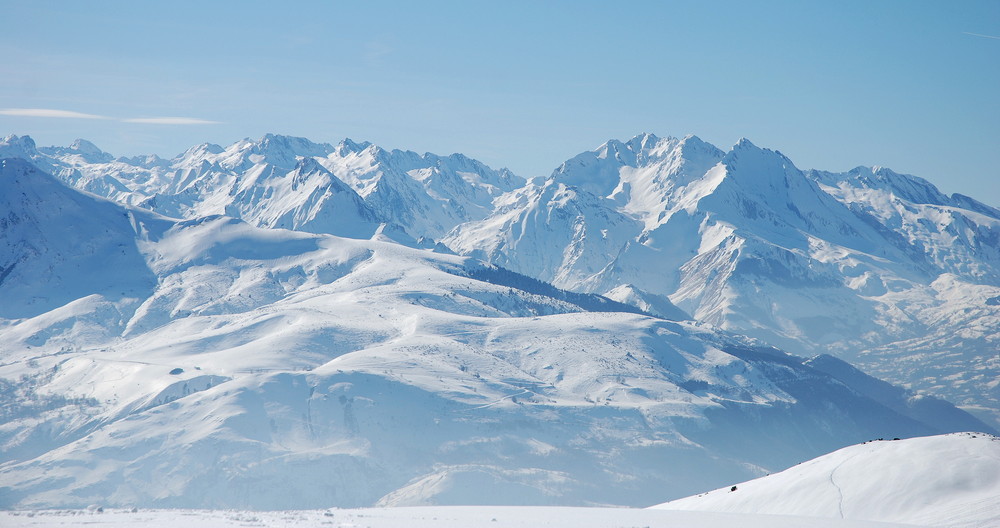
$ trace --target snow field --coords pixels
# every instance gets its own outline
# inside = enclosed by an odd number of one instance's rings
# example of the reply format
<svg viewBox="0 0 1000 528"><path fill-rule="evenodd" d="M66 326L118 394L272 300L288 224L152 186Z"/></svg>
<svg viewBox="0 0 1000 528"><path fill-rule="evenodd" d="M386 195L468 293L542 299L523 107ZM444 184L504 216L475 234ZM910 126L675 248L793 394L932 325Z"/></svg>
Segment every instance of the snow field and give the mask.
<svg viewBox="0 0 1000 528"><path fill-rule="evenodd" d="M1000 526L1000 438L982 433L957 433L955 434L897 440L874 441L848 447L771 475L736 485L736 491L725 488L659 505L657 509L712 511L808 516L882 521L957 528Z"/></svg>
<svg viewBox="0 0 1000 528"><path fill-rule="evenodd" d="M109 528L140 525L152 528L172 528L179 526L194 528L256 527L292 528L326 526L337 528L510 528L728 528L735 526L746 528L800 528L804 526L819 528L902 528L908 525L788 516L740 515L720 513L644 510L612 508L524 507L417 507L411 508L345 509L310 511L273 511L141 510L137 511L109 509L98 513L94 511L0 511L0 522L8 528L74 528L78 527Z"/></svg>

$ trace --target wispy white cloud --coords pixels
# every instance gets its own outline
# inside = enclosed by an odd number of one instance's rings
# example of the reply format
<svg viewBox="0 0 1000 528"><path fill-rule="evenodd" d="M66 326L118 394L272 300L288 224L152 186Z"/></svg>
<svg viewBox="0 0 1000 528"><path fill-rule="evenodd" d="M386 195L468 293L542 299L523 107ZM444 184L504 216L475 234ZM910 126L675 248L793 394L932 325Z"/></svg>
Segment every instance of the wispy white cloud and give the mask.
<svg viewBox="0 0 1000 528"><path fill-rule="evenodd" d="M61 118L111 120L128 123L174 125L194 125L221 124L217 121L187 117L160 117L138 118L116 118L98 115L65 110L32 108L7 108L0 110L0 115L25 117Z"/></svg>
<svg viewBox="0 0 1000 528"><path fill-rule="evenodd" d="M979 37L1000 40L1000 36L997 36L981 34L968 32L963 32L964 34Z"/></svg>
<svg viewBox="0 0 1000 528"><path fill-rule="evenodd" d="M196 118L182 117L153 117L151 118L134 118L122 119L121 121L129 123L155 124L174 125L192 125L215 124L219 124L221 122Z"/></svg>
<svg viewBox="0 0 1000 528"><path fill-rule="evenodd" d="M103 116L72 111L53 109L25 108L8 108L6 109L0 109L0 115L5 115L25 117L67 118L80 119L111 119Z"/></svg>

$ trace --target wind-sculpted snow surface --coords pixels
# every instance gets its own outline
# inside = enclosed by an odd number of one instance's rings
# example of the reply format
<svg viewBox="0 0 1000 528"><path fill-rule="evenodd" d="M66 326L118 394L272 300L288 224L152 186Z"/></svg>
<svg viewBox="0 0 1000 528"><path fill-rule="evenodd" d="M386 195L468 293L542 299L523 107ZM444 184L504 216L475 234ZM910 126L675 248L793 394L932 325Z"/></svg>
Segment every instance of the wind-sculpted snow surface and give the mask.
<svg viewBox="0 0 1000 528"><path fill-rule="evenodd" d="M762 474L872 436L909 436L943 431L939 424L980 423L942 401L932 416L889 407L893 400L850 387L867 380L829 374L776 349L692 323L658 319L611 300L567 292L471 259L384 242L257 227L222 215L176 222L123 207L64 186L22 162L4 162L0 196L45 196L45 203L68 205L40 209L36 200L10 201L7 216L35 229L5 228L0 263L24 257L24 269L48 270L68 285L87 283L94 270L64 265L85 259L94 249L77 243L20 256L24 243L63 240L65 226L114 239L128 258L114 262L112 285L100 291L66 289L62 306L1 319L0 507L81 507L85 505L279 509L342 506L442 504L599 504L644 505ZM49 290L45 281L31 278L0 285L0 299L30 299Z"/></svg>
<svg viewBox="0 0 1000 528"><path fill-rule="evenodd" d="M878 440L845 448L766 477L659 505L658 509L839 518L955 528L997 526L1000 522L1000 438L983 433L960 433L948 435L900 440Z"/></svg>

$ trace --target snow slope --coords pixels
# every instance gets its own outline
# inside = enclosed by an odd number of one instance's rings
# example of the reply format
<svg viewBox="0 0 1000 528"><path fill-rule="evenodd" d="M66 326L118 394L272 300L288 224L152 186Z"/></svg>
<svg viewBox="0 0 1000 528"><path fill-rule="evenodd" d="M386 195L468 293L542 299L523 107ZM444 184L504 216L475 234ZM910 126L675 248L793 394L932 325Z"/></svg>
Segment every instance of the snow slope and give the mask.
<svg viewBox="0 0 1000 528"><path fill-rule="evenodd" d="M663 320L598 296L573 294L475 260L386 242L256 227L223 215L176 221L124 207L71 188L19 161L3 162L0 196L11 197L5 217L18 220L4 229L0 263L19 262L11 273L46 273L0 284L5 311L21 310L0 320L0 507L79 507L87 505L275 509L342 506L450 504L646 504L762 474L872 436L911 436L985 425L944 402L918 413L894 396L868 390L872 380L825 366L827 372L763 344L694 323ZM49 308L25 311L9 299L33 299L51 291L46 277L60 277L67 297ZM115 247L105 288L72 290L101 275L83 261ZM77 241L79 232L104 243L96 247Z"/></svg>
<svg viewBox="0 0 1000 528"><path fill-rule="evenodd" d="M659 505L656 509L807 516L877 521L947 527L1000 526L1000 438L980 433L959 433L947 435L900 440L872 441L848 447L769 476L737 484L734 491L729 487Z"/></svg>
<svg viewBox="0 0 1000 528"><path fill-rule="evenodd" d="M575 528L612 528L626 526L644 526L700 528L728 528L735 525L747 528L798 528L805 526L820 528L885 528L909 526L905 525L836 519L822 519L787 516L741 515L707 512L694 512L606 508L530 507L419 507L413 508L339 509L320 511L245 511L177 510L98 510L26 511L0 512L0 520L6 528L94 527L99 528L142 525L151 528L171 528L181 525L193 528L248 527L308 527L327 525L342 528L364 527L371 528Z"/></svg>
<svg viewBox="0 0 1000 528"><path fill-rule="evenodd" d="M144 238L165 228L169 222L143 210L128 208L91 196L65 191L63 185L21 158L0 159L0 212L0 283L5 297L0 306L0 317L11 319L36 316L93 294L100 295L113 302L150 295L156 284L156 278L145 266L145 259L138 246ZM135 270L124 277L118 273L120 269Z"/></svg>

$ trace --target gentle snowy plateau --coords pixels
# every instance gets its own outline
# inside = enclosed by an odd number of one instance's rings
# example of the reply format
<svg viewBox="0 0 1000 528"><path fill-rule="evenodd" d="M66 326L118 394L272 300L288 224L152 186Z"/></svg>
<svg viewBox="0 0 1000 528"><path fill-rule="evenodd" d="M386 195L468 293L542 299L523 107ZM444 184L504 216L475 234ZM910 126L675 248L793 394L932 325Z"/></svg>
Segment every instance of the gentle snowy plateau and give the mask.
<svg viewBox="0 0 1000 528"><path fill-rule="evenodd" d="M107 512L6 512L4 523L45 526L79 523L314 523L389 526L394 515L469 520L485 512L512 527L521 519L551 519L552 526L589 526L608 511L636 517L624 525L721 526L728 515L778 514L871 521L962 526L999 522L995 433L1000 420L1000 211L966 196L942 194L927 181L877 167L840 173L798 170L785 156L743 140L726 153L692 136L662 139L646 134L577 155L545 178L526 179L465 157L390 151L348 139L335 146L275 134L230 145L197 145L170 161L151 156L117 159L82 139L67 147L38 148L29 137L7 136L0 148L0 508L80 508L99 503ZM862 444L814 460L818 472L781 477L808 464L741 485L727 499L668 503L732 513L644 520L689 512L552 509L433 509L321 510L330 507L462 505L645 506L753 479L867 439L920 437L960 431L977 433ZM852 497L915 459L931 468L987 459L979 473L928 472L888 499L906 503L851 511ZM295 513L156 512L145 508L314 509ZM853 472L836 456L851 449L871 469ZM837 512L828 490L801 491L825 479L842 493ZM802 498L781 512L766 509L774 494ZM919 502L956 515L906 517ZM892 454L922 441L943 443L902 456Z"/></svg>

